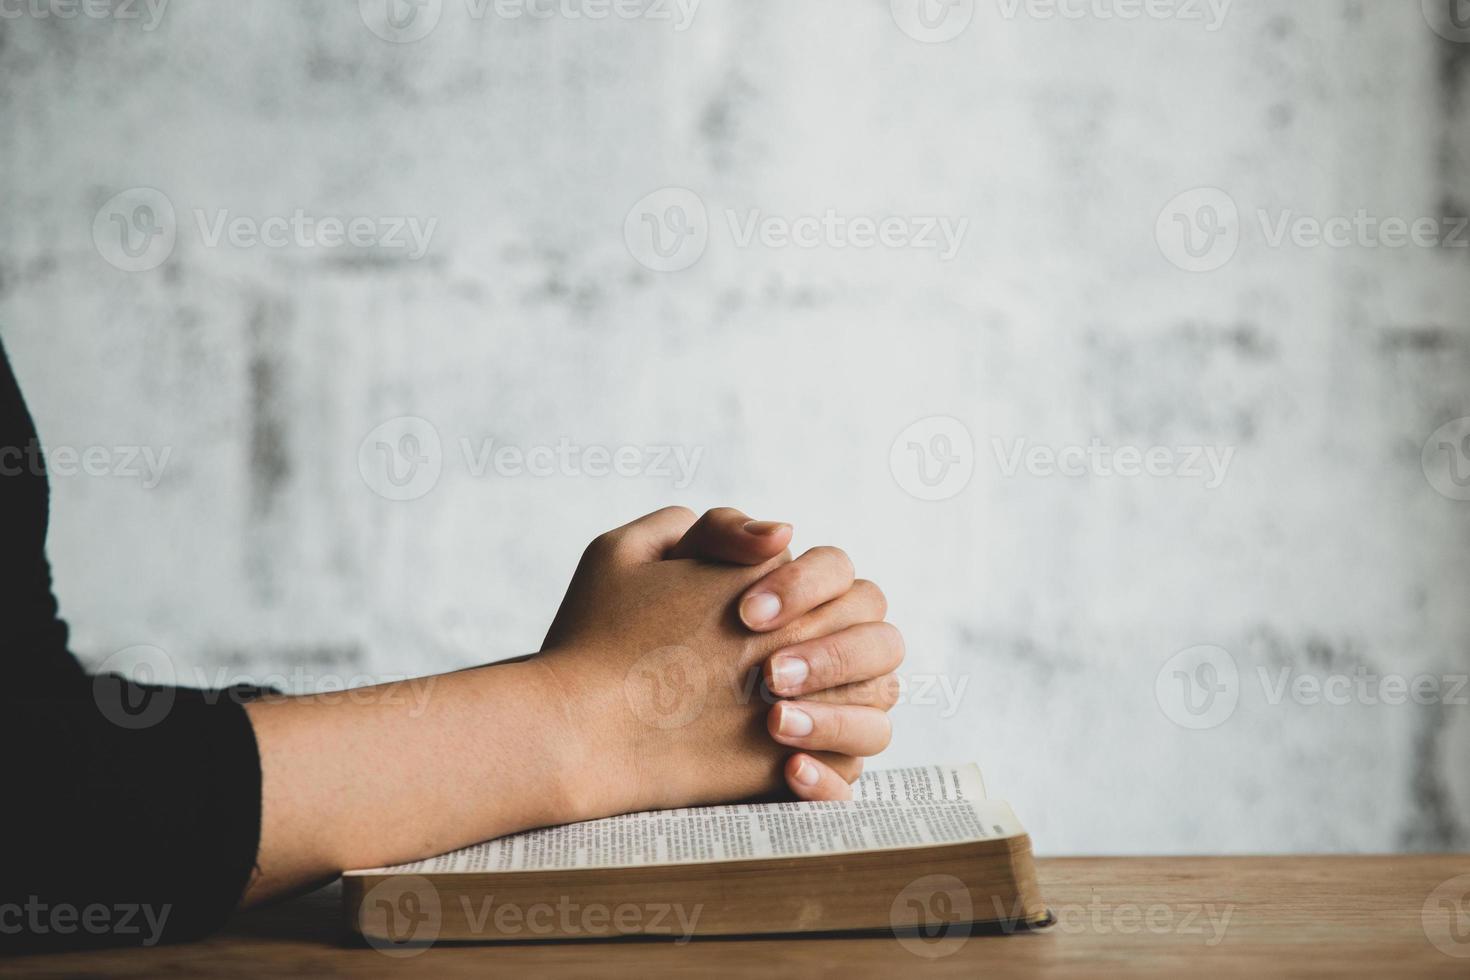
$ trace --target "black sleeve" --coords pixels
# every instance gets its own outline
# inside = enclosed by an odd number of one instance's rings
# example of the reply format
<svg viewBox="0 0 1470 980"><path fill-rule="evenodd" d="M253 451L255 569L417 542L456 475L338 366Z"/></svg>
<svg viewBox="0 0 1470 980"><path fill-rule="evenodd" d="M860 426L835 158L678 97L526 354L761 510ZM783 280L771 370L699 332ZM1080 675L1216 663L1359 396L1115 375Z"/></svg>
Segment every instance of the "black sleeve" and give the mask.
<svg viewBox="0 0 1470 980"><path fill-rule="evenodd" d="M239 699L230 693L135 685L110 674L89 681L90 697L0 702L0 740L9 756L0 856L0 949L69 948L94 945L145 945L198 937L218 927L236 906L254 866L259 836L260 768L253 730Z"/></svg>
<svg viewBox="0 0 1470 980"><path fill-rule="evenodd" d="M237 904L254 866L259 836L261 777L257 746L240 691L210 692L133 684L112 675L89 678L67 647L67 626L58 613L45 548L50 494L40 444L5 354L0 347L0 752L0 950L108 945L143 945L198 936L220 925Z"/></svg>
<svg viewBox="0 0 1470 980"><path fill-rule="evenodd" d="M49 491L42 448L3 347L0 347L0 698L23 693L37 695L75 687L86 675L68 649L68 630L57 609L45 548L49 511Z"/></svg>

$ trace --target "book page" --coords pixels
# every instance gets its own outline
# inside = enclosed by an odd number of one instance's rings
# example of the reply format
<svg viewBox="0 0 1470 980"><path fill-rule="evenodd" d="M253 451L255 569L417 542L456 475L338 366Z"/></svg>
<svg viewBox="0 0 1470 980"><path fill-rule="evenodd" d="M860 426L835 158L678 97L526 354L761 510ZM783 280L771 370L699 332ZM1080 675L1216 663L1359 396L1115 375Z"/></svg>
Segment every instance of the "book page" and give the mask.
<svg viewBox="0 0 1470 980"><path fill-rule="evenodd" d="M853 801L898 801L963 800L984 800L986 795L980 770L974 763L959 767L927 766L865 772L853 786Z"/></svg>
<svg viewBox="0 0 1470 980"><path fill-rule="evenodd" d="M1024 832L1007 804L985 801L978 768L924 767L872 772L861 777L852 802L789 802L678 809L630 814L511 835L419 862L350 874L432 874L505 872L628 867L747 860L894 849L1013 836Z"/></svg>

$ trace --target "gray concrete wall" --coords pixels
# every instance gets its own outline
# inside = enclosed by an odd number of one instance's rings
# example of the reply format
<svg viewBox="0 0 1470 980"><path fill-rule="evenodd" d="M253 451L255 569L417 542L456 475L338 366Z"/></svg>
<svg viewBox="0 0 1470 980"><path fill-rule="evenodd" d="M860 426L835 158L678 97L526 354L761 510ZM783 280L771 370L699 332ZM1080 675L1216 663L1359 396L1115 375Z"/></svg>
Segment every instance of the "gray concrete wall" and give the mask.
<svg viewBox="0 0 1470 980"><path fill-rule="evenodd" d="M454 667L535 649L583 544L597 532L664 503L729 504L798 525L798 546L835 542L886 589L909 644L910 683L887 761L977 760L1049 853L1465 848L1470 839L1470 612L1470 492L1470 327L1470 232L1449 219L1470 213L1470 34L1414 0L1156 4L1134 20L1102 0L1065 7L965 0L918 20L912 3L716 3L598 19L442 0L395 30L381 3L185 2L61 20L41 1L0 20L0 327L49 447L95 452L54 479L52 559L79 653L116 668L157 647L187 682L266 678L300 688ZM519 472L499 447L551 451L546 475ZM598 477L595 447L624 448L623 472ZM688 479L649 446L684 454Z"/></svg>

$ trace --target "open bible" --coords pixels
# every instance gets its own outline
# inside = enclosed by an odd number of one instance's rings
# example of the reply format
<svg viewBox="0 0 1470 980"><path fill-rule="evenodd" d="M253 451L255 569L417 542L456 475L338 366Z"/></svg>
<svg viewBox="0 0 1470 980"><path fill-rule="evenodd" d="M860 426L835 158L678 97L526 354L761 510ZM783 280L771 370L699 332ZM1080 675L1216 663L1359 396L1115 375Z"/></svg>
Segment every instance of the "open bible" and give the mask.
<svg viewBox="0 0 1470 980"><path fill-rule="evenodd" d="M636 813L514 834L423 861L344 874L344 902L349 925L377 947L432 942L591 938L636 935L680 937L824 931L891 930L931 937L982 924L1007 930L1044 925L1050 920L1036 882L1029 840L1007 803L987 800L979 768L973 765L956 768L933 766L870 772L858 779L852 802L792 802L747 804Z"/></svg>

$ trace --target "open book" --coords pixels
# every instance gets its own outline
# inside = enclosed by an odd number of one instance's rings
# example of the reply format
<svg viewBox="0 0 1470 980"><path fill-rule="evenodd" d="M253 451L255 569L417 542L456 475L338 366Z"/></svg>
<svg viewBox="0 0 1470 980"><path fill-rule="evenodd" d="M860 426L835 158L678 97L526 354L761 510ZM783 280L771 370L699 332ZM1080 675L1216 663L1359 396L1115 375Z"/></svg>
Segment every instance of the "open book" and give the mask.
<svg viewBox="0 0 1470 980"><path fill-rule="evenodd" d="M981 922L1009 930L1045 924L1050 920L1036 883L1029 839L1007 804L987 800L978 767L936 766L869 772L854 785L854 801L762 803L636 813L515 834L411 864L345 873L344 906L349 925L377 947L456 940L570 939L633 935L690 936L883 929L932 936Z"/></svg>

